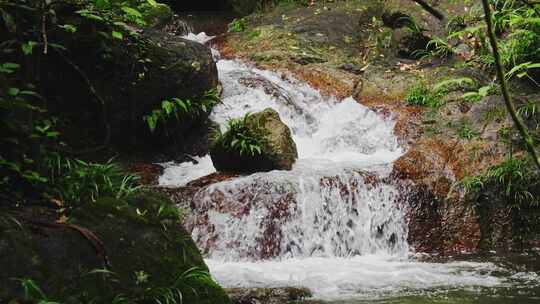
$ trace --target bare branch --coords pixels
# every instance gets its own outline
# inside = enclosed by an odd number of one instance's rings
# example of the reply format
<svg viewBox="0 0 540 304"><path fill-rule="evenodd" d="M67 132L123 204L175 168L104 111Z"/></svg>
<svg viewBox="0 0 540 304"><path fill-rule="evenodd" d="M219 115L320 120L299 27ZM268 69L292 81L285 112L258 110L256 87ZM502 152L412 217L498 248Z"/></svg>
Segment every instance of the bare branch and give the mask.
<svg viewBox="0 0 540 304"><path fill-rule="evenodd" d="M420 5L420 6L431 14L438 19L442 21L443 19L444 21L445 17L441 12L434 8L426 2L423 0L412 0L415 2Z"/></svg>

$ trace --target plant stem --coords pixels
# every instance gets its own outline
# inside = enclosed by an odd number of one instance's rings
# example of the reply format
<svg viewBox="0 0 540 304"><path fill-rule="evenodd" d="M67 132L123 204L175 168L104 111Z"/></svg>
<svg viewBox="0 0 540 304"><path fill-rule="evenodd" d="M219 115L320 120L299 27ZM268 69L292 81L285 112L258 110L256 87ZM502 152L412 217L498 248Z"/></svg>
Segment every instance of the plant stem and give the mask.
<svg viewBox="0 0 540 304"><path fill-rule="evenodd" d="M442 21L445 17L443 14L436 9L429 5L426 1L422 0L412 0L415 2L420 5L420 6L431 14L438 19Z"/></svg>
<svg viewBox="0 0 540 304"><path fill-rule="evenodd" d="M540 170L540 160L534 146L534 141L528 132L526 127L517 114L513 102L509 93L505 76L504 67L502 66L500 54L498 48L497 42L493 28L491 9L487 0L482 0L484 11L485 23L486 21L488 34L495 62L497 73L501 87L501 89L507 110L510 114L513 121L525 143L527 149L532 158L539 170Z"/></svg>

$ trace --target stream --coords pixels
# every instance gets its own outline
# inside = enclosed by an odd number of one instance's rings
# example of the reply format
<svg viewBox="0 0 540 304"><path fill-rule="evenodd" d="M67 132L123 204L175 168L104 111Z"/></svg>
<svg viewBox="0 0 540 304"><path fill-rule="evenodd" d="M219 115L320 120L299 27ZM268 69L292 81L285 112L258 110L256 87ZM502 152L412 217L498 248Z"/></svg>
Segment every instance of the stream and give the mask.
<svg viewBox="0 0 540 304"><path fill-rule="evenodd" d="M407 242L408 227L406 213L407 204L400 193L399 181L391 181L388 177L394 163L408 148L400 145L394 133L393 117L375 113L349 97L343 100L322 96L318 91L288 75L261 70L237 60L220 60L218 51L213 50L223 89L222 102L214 110L210 118L224 129L228 119L271 108L277 111L284 123L288 125L298 149L299 158L291 171L274 171L243 176L205 187L195 195L194 204L199 211L189 219L193 238L203 253L213 276L224 288L249 287L306 287L312 291L315 299L331 303L540 303L540 279L538 269L517 266L504 259L477 258L440 261L411 249ZM165 173L160 177L160 185L177 187L216 171L209 156L197 157L198 163L165 163ZM189 34L186 38L204 43L211 43L211 38L203 34Z"/></svg>

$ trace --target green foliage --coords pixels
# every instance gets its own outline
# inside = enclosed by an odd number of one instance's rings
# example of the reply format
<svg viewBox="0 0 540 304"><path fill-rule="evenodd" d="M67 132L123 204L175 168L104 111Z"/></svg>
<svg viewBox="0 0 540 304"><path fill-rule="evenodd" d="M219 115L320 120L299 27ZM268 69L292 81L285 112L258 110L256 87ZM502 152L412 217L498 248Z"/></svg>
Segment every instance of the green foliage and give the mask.
<svg viewBox="0 0 540 304"><path fill-rule="evenodd" d="M184 303L184 298L186 298L186 292L192 293L195 298L200 298L204 295L199 295L194 287L196 286L196 282L205 284L205 286L218 286L216 282L212 278L208 271L201 269L198 267L193 267L180 274L172 285L167 287L161 287L148 289L140 300L141 302L150 301L159 304L180 304Z"/></svg>
<svg viewBox="0 0 540 304"><path fill-rule="evenodd" d="M485 175L485 180L492 180L502 186L503 193L510 201L513 207L518 207L522 204L526 204L534 206L538 206L540 202L540 197L534 197L528 189L537 184L538 176L529 162L525 160L510 158L499 165L493 167L488 170Z"/></svg>
<svg viewBox="0 0 540 304"><path fill-rule="evenodd" d="M443 90L447 92L452 91L474 87L476 83L473 79L466 77L463 77L459 78L454 78L442 81L434 85L433 89L436 91L441 91Z"/></svg>
<svg viewBox="0 0 540 304"><path fill-rule="evenodd" d="M245 18L237 18L239 19L234 19L228 26L228 32L232 33L239 32L243 32L246 28L247 25L246 22Z"/></svg>
<svg viewBox="0 0 540 304"><path fill-rule="evenodd" d="M234 151L242 155L249 155L253 156L262 154L262 149L265 143L264 135L261 130L256 129L249 125L250 114L249 113L240 119L233 119L229 120L226 131L222 133L219 129L215 131L213 142L214 146L222 148L229 151Z"/></svg>
<svg viewBox="0 0 540 304"><path fill-rule="evenodd" d="M402 17L397 20L398 23L400 23L404 24L406 30L410 33L415 36L421 36L426 30L416 23L414 19L410 17Z"/></svg>
<svg viewBox="0 0 540 304"><path fill-rule="evenodd" d="M470 121L464 120L458 123L456 127L456 131L457 135L460 139L469 140L470 140L476 137L480 134L473 126Z"/></svg>
<svg viewBox="0 0 540 304"><path fill-rule="evenodd" d="M444 104L443 98L446 93L442 90L430 90L425 83L420 82L410 88L405 98L405 102L409 105L416 106L423 106L433 108L438 108Z"/></svg>
<svg viewBox="0 0 540 304"><path fill-rule="evenodd" d="M55 120L44 116L45 110L38 105L42 102L40 95L36 93L33 85L29 84L19 87L20 83L16 80L16 75L19 65L15 63L2 63L0 67L0 80L4 81L0 86L0 128L2 135L0 143L4 147L10 147L0 151L0 197L11 200L18 200L32 192L42 193L48 179L37 161L48 153L42 146L46 144L57 140L58 134L54 129Z"/></svg>
<svg viewBox="0 0 540 304"><path fill-rule="evenodd" d="M48 299L48 298L38 285L34 280L27 278L22 279L18 279L20 282L25 294L25 300L33 302L31 303L44 304L59 304L58 302L52 301Z"/></svg>
<svg viewBox="0 0 540 304"><path fill-rule="evenodd" d="M452 55L454 51L452 47L449 42L445 39L438 37L433 37L427 44L425 50L419 50L414 52L415 57L424 59L429 58L446 58Z"/></svg>
<svg viewBox="0 0 540 304"><path fill-rule="evenodd" d="M538 172L534 171L534 166L526 159L519 159L510 157L498 165L491 167L484 173L480 175L463 178L460 183L467 192L477 192L489 184L493 185L501 191L500 194L505 197L509 206L513 208L517 208L533 206L540 206L540 197L537 197L531 193L531 189L539 186L538 177Z"/></svg>
<svg viewBox="0 0 540 304"><path fill-rule="evenodd" d="M466 100L471 102L475 102L479 101L484 97L485 97L496 94L498 91L498 87L494 84L490 84L485 86L480 87L477 91L471 91L464 93L462 97Z"/></svg>
<svg viewBox="0 0 540 304"><path fill-rule="evenodd" d="M531 70L538 69L540 61L540 19L539 15L540 9L538 5L531 7L526 5L524 1L516 0L509 0L507 1L496 1L495 10L492 18L495 31L499 37L499 45L501 56L501 61L509 72L507 78L517 77L521 78L525 77L538 83L539 71L533 71L535 75L530 75ZM461 40L475 41L475 47L478 48L477 55L473 59L482 65L487 68L494 68L495 63L492 56L490 47L486 40L485 25L482 21L482 17L483 13L479 6L474 6L464 20L466 25L463 29L454 31L449 34L448 40L457 38Z"/></svg>
<svg viewBox="0 0 540 304"><path fill-rule="evenodd" d="M94 202L101 197L109 196L117 198L122 198L132 194L140 189L136 182L139 178L135 175L125 173L121 166L111 160L103 164L68 159L57 158L49 164L55 170L52 182L54 186L56 194L64 206L70 207L79 205L83 203Z"/></svg>
<svg viewBox="0 0 540 304"><path fill-rule="evenodd" d="M66 57L70 50L55 41L56 37L78 33L81 24L97 32L103 41L122 40L131 35L138 35L132 28L145 25L144 15L139 8L158 5L155 0L135 0L127 1L105 0L42 1L17 0L0 0L0 26L3 39L0 43L0 56L3 60L0 65L0 142L5 148L0 153L0 198L7 204L21 204L54 198L58 195L59 182L66 179L73 179L75 175L65 163L60 166L62 170L52 165L54 159L65 159L68 152L73 150L60 140L62 135L59 131L60 119L51 115L47 110L48 103L39 93L43 89L33 83L39 84L40 63L51 53L59 54ZM77 199L76 189L85 192L80 196L84 199L112 191L103 191L103 184L115 183L115 178L109 180L103 176L111 172L103 171L102 175L89 173L98 169L98 164L87 164L87 173L98 181L80 180L80 185L66 190L62 194L66 199L73 200ZM71 169L82 171L84 166L78 161L70 161ZM83 187L95 187L100 186L93 192ZM45 10L41 7L44 3L48 6ZM129 177L125 186L130 183ZM104 167L112 165L108 162Z"/></svg>
<svg viewBox="0 0 540 304"><path fill-rule="evenodd" d="M483 177L481 176L467 176L461 180L461 183L466 191L469 192L475 192L480 190L484 185Z"/></svg>
<svg viewBox="0 0 540 304"><path fill-rule="evenodd" d="M150 129L153 133L160 124L166 127L167 124L173 117L178 123L188 119L196 118L202 115L208 114L212 111L213 107L219 103L220 99L216 90L212 90L205 93L198 101L194 102L188 99L184 100L177 98L173 98L170 100L163 100L161 104L161 108L153 110L149 115L145 115L143 119L147 124Z"/></svg>
<svg viewBox="0 0 540 304"><path fill-rule="evenodd" d="M517 111L518 114L525 118L534 118L538 113L538 105L536 102L532 101L529 100L519 107Z"/></svg>

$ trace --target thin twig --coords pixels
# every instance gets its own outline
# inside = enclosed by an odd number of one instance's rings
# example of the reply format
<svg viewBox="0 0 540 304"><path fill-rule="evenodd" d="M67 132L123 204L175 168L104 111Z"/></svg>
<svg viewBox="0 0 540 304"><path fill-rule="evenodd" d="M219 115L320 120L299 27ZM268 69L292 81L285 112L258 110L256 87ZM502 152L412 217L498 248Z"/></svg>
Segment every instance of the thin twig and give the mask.
<svg viewBox="0 0 540 304"><path fill-rule="evenodd" d="M496 67L497 73L501 87L501 89L506 106L507 109L510 114L513 121L525 143L527 151L528 151L539 170L540 170L540 160L534 146L534 142L526 127L518 115L508 90L507 83L505 76L504 68L501 62L501 59L496 39L492 22L492 15L488 0L482 0L484 11L484 16L487 27L488 34L491 45Z"/></svg>
<svg viewBox="0 0 540 304"><path fill-rule="evenodd" d="M423 0L412 0L415 2L420 5L423 9L427 11L435 17L440 20L444 20L445 16L440 12L436 9L431 6L426 2Z"/></svg>
<svg viewBox="0 0 540 304"><path fill-rule="evenodd" d="M41 28L43 41L44 47L43 54L47 55L48 51L48 46L47 27L46 28L47 20L47 5L45 0L43 0L42 4L42 17Z"/></svg>

